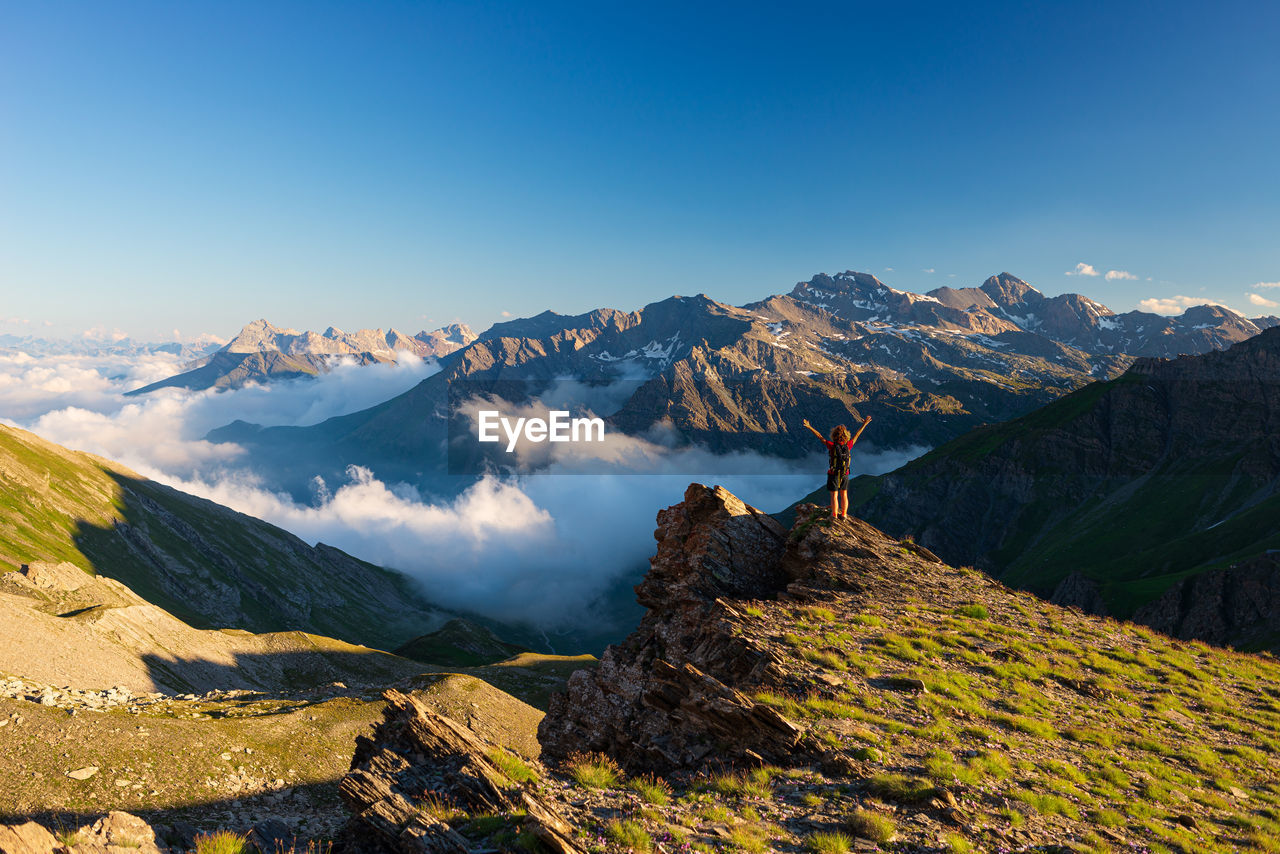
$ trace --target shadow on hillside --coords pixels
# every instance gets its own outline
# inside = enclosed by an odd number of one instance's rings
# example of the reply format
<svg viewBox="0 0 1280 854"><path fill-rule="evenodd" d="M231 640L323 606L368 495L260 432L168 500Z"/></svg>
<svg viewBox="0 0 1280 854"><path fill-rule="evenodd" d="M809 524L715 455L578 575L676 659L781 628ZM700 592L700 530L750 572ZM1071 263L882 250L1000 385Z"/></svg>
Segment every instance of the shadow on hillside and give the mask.
<svg viewBox="0 0 1280 854"><path fill-rule="evenodd" d="M102 468L119 488L111 518L94 520L78 519L67 543L60 544L59 553L78 552L95 574L120 582L142 598L196 629L239 628L253 633L303 631L380 649L392 649L439 626L444 620L408 578L380 568L322 544L312 547L292 534L253 517L150 481Z"/></svg>
<svg viewBox="0 0 1280 854"><path fill-rule="evenodd" d="M338 795L340 777L329 781L300 785L272 792L225 798L212 798L179 806L150 809L131 808L106 802L98 809L85 811L41 810L30 812L0 812L0 826L35 821L56 834L89 825L116 808L140 817L157 829L157 843L163 846L175 846L175 850L187 850L193 834L224 830L247 834L257 825L272 819L282 820L289 833L284 845L272 851L306 850L308 841L331 842L337 835L341 824L348 815ZM302 818L314 821L318 816L334 829L330 832L310 833L302 831Z"/></svg>
<svg viewBox="0 0 1280 854"><path fill-rule="evenodd" d="M205 694L209 692L248 691L263 699L284 699L345 696L379 697L386 686L417 676L442 673L444 669L371 650L366 652L316 650L233 652L225 657L175 656L147 653L140 656L157 690L172 694Z"/></svg>
<svg viewBox="0 0 1280 854"><path fill-rule="evenodd" d="M404 691L426 688L450 674L472 677L535 708L545 711L551 695L563 690L573 672L597 665L595 657L557 657L526 653L498 663L465 667L449 667L417 662L372 651L366 654L309 652L241 653L228 662L194 658L179 659L151 654L141 656L157 686L175 686L167 692L202 696L218 691L209 701L213 708L199 710L210 717L229 717L276 713L345 697L358 701L377 701L388 686Z"/></svg>

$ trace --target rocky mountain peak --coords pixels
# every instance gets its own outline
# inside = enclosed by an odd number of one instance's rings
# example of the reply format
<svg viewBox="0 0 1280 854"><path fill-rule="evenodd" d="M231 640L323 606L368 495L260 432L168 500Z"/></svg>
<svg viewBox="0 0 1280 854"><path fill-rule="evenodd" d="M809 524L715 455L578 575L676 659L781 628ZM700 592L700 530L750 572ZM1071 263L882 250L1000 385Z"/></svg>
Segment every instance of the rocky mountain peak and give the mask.
<svg viewBox="0 0 1280 854"><path fill-rule="evenodd" d="M979 288L988 295L994 303L1005 308L1012 308L1038 302L1044 299L1044 295L1038 290L1019 278L1007 272L1003 272L998 275L989 277Z"/></svg>
<svg viewBox="0 0 1280 854"><path fill-rule="evenodd" d="M817 290L848 294L863 292L879 293L888 290L887 286L873 274L849 270L832 276L824 273L815 274L810 281L798 283L792 292L792 296L804 296L807 291Z"/></svg>
<svg viewBox="0 0 1280 854"><path fill-rule="evenodd" d="M296 336L300 334L296 329L276 327L265 319L258 319L244 326L237 335L223 347L222 351L232 353L247 353L278 349L276 341L279 336Z"/></svg>
<svg viewBox="0 0 1280 854"><path fill-rule="evenodd" d="M1255 334L1262 330L1257 324L1224 306L1212 304L1205 304L1188 307L1182 316L1183 323L1198 326L1218 326L1224 322L1251 335Z"/></svg>

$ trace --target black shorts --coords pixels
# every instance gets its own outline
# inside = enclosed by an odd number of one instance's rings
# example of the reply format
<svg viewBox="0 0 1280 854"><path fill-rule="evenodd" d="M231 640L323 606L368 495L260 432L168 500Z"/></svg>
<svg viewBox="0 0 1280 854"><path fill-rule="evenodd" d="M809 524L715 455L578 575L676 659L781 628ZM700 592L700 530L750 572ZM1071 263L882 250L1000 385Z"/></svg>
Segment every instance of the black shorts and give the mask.
<svg viewBox="0 0 1280 854"><path fill-rule="evenodd" d="M848 489L848 472L838 476L832 471L828 471L826 487L828 492L836 492Z"/></svg>

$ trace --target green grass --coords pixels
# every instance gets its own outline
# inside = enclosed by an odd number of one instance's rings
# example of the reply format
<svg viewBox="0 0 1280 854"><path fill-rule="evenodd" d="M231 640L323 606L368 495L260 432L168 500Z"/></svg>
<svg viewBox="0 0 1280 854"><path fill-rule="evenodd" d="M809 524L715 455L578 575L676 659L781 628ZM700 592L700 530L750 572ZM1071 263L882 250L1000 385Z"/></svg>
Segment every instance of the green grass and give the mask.
<svg viewBox="0 0 1280 854"><path fill-rule="evenodd" d="M1063 815L1077 820L1080 816L1079 811L1075 804L1065 798L1060 796L1026 790L1018 790L1011 793L1014 798L1026 804L1042 815Z"/></svg>
<svg viewBox="0 0 1280 854"><path fill-rule="evenodd" d="M488 753L488 757L506 777L517 783L536 783L539 779L538 774L520 758L502 749L496 749Z"/></svg>
<svg viewBox="0 0 1280 854"><path fill-rule="evenodd" d="M871 793L885 799L903 803L915 803L924 801L936 796L938 790L929 780L895 773L881 773L873 776L867 784Z"/></svg>
<svg viewBox="0 0 1280 854"><path fill-rule="evenodd" d="M729 844L735 849L750 854L763 854L769 847L767 834L764 828L757 825L746 824L737 826L731 830L728 839Z"/></svg>
<svg viewBox="0 0 1280 854"><path fill-rule="evenodd" d="M197 835L195 839L195 854L252 854L255 850L244 836L230 831L222 830L210 833Z"/></svg>
<svg viewBox="0 0 1280 854"><path fill-rule="evenodd" d="M418 811L437 821L451 824L467 817L465 812L437 795L429 794L417 802L416 807Z"/></svg>
<svg viewBox="0 0 1280 854"><path fill-rule="evenodd" d="M806 847L814 854L847 854L851 847L852 841L848 835L840 832L818 832L810 836L806 842Z"/></svg>
<svg viewBox="0 0 1280 854"><path fill-rule="evenodd" d="M986 607L980 604L968 604L955 609L956 614L970 618L983 620L988 619L989 614Z"/></svg>
<svg viewBox="0 0 1280 854"><path fill-rule="evenodd" d="M53 834L60 844L70 849L81 842L79 829L66 829L60 828Z"/></svg>
<svg viewBox="0 0 1280 854"><path fill-rule="evenodd" d="M1047 740L1052 740L1058 737L1057 730L1052 726L1040 720L1019 715L997 714L991 716L991 720L1001 724L1010 729Z"/></svg>
<svg viewBox="0 0 1280 854"><path fill-rule="evenodd" d="M671 787L664 779L651 775L631 779L627 784L627 788L637 793L643 802L656 806L667 806L671 800Z"/></svg>
<svg viewBox="0 0 1280 854"><path fill-rule="evenodd" d="M848 815L846 823L850 830L856 837L878 843L886 843L893 840L897 831L896 824L892 818L884 814L864 809L857 809Z"/></svg>
<svg viewBox="0 0 1280 854"><path fill-rule="evenodd" d="M605 827L605 834L608 839L620 846L640 854L644 854L652 849L653 845L652 838L642 823L631 819L615 819L608 822Z"/></svg>
<svg viewBox="0 0 1280 854"><path fill-rule="evenodd" d="M711 780L710 788L719 794L740 797L769 798L772 794L772 778L777 769L766 767L743 773L718 775Z"/></svg>
<svg viewBox="0 0 1280 854"><path fill-rule="evenodd" d="M581 786L592 789L605 789L617 786L621 778L621 772L617 764L612 758L600 753L591 753L587 754L575 754L567 759L567 766L570 777Z"/></svg>

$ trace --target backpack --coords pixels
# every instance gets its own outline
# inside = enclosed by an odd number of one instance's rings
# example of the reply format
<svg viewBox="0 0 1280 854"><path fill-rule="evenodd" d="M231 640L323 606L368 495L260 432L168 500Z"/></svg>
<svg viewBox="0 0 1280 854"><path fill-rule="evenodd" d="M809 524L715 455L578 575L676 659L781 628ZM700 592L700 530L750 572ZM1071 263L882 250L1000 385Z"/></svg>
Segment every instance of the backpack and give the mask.
<svg viewBox="0 0 1280 854"><path fill-rule="evenodd" d="M829 451L830 472L838 478L846 476L850 471L851 449L847 443L839 443L832 446Z"/></svg>

